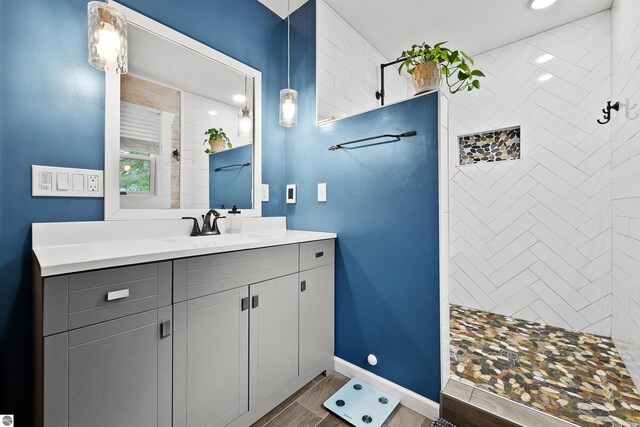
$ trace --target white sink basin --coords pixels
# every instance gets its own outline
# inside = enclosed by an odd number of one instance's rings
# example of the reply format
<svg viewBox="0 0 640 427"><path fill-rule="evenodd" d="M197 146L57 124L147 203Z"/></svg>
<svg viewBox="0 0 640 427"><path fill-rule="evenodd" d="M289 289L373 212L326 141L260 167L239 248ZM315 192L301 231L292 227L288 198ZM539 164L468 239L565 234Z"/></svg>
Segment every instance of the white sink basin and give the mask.
<svg viewBox="0 0 640 427"><path fill-rule="evenodd" d="M220 234L222 235L202 236L193 237L189 236L166 239L162 242L178 245L182 247L203 248L228 245L255 243L261 240L260 237L252 235L236 234Z"/></svg>

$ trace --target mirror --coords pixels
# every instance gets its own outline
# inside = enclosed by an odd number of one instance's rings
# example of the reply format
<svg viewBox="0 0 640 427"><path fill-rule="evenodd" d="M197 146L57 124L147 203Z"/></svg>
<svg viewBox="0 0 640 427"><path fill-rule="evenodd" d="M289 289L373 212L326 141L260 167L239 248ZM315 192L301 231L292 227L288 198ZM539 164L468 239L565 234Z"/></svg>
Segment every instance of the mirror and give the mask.
<svg viewBox="0 0 640 427"><path fill-rule="evenodd" d="M129 72L124 75L107 74L106 78L105 219L177 218L183 216L199 216L211 208L226 210L235 205L246 215L259 216L261 202L255 199L253 190L261 185L260 122L261 77L259 72L202 44L122 6L112 2L126 16L128 23Z"/></svg>

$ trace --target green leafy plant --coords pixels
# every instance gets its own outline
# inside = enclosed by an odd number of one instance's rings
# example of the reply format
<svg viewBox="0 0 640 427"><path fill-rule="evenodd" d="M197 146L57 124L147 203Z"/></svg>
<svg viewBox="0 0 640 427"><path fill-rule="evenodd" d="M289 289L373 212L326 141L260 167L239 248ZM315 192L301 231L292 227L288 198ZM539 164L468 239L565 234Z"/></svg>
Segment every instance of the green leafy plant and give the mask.
<svg viewBox="0 0 640 427"><path fill-rule="evenodd" d="M452 94L465 89L469 91L480 88L480 81L477 79L485 76L483 72L477 69L473 69L474 62L473 59L463 52L458 50L451 50L443 46L446 42L441 42L434 45L433 47L425 43L419 44L414 44L409 50L403 51L401 55L398 59L403 59L399 67L399 74L404 68L410 75L418 64L433 62L439 64L441 72Z"/></svg>
<svg viewBox="0 0 640 427"><path fill-rule="evenodd" d="M208 144L212 145L214 141L219 139L223 140L226 144L228 148L232 148L232 144L226 134L222 128L209 128L204 134L209 136L204 140L204 144ZM210 154L214 152L210 148L205 149L205 153Z"/></svg>

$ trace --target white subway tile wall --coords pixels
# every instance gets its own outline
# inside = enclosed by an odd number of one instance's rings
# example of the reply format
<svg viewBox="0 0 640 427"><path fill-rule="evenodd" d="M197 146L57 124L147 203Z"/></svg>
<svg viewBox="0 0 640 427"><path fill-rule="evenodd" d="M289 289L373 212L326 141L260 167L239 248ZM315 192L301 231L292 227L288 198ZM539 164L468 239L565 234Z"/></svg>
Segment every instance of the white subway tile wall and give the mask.
<svg viewBox="0 0 640 427"><path fill-rule="evenodd" d="M251 143L251 137L238 137L238 116L241 106L236 107L183 91L182 95L183 105L183 137L181 159L182 166L181 189L181 207L185 209L209 209L209 155L204 152L208 145L203 145L205 138L205 131L213 127L223 129L235 148ZM216 112L215 116L209 113Z"/></svg>
<svg viewBox="0 0 640 427"><path fill-rule="evenodd" d="M611 129L596 123L606 102L610 98L611 76L611 13L606 11L476 56L476 65L487 74L480 90L452 96L450 104L450 252L450 303L576 330L611 336ZM457 135L521 125L521 160L489 164L484 163L457 167ZM640 205L638 201L635 216L640 217ZM640 160L632 169L640 171Z"/></svg>
<svg viewBox="0 0 640 427"><path fill-rule="evenodd" d="M640 185L640 114L640 40L640 3L635 0L616 0L612 8L613 48L613 100L622 102L619 114L614 112L613 122L612 157L613 260L612 285L613 339L620 351L636 385L640 387Z"/></svg>
<svg viewBox="0 0 640 427"><path fill-rule="evenodd" d="M389 62L397 58L385 58L369 43L322 0L317 0L317 62L316 66L318 121L334 118L341 118L363 112L379 106L381 102L376 99L375 94L380 88L380 64ZM399 75L396 67L388 67L385 72L385 105L414 95L409 79L403 75Z"/></svg>

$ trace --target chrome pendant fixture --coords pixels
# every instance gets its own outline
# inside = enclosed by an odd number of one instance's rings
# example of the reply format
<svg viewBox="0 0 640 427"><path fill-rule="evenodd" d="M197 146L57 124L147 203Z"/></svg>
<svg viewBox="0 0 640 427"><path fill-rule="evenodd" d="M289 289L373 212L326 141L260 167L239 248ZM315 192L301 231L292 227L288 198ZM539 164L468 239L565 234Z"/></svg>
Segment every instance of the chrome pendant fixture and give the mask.
<svg viewBox="0 0 640 427"><path fill-rule="evenodd" d="M297 102L298 92L290 88L290 0L288 0L287 5L287 88L280 91L280 114L279 125L286 127L293 127L297 125L297 115L298 109Z"/></svg>
<svg viewBox="0 0 640 427"><path fill-rule="evenodd" d="M128 69L127 38L127 23L124 15L112 6L106 3L99 1L92 1L87 4L88 10L88 62L94 67L101 70L121 74L127 73Z"/></svg>
<svg viewBox="0 0 640 427"><path fill-rule="evenodd" d="M247 103L247 78L245 75L245 89L244 93L245 97L245 106L241 109L239 114L238 131L238 135L244 137L248 137L252 136L253 126L253 118L251 112L248 108Z"/></svg>

